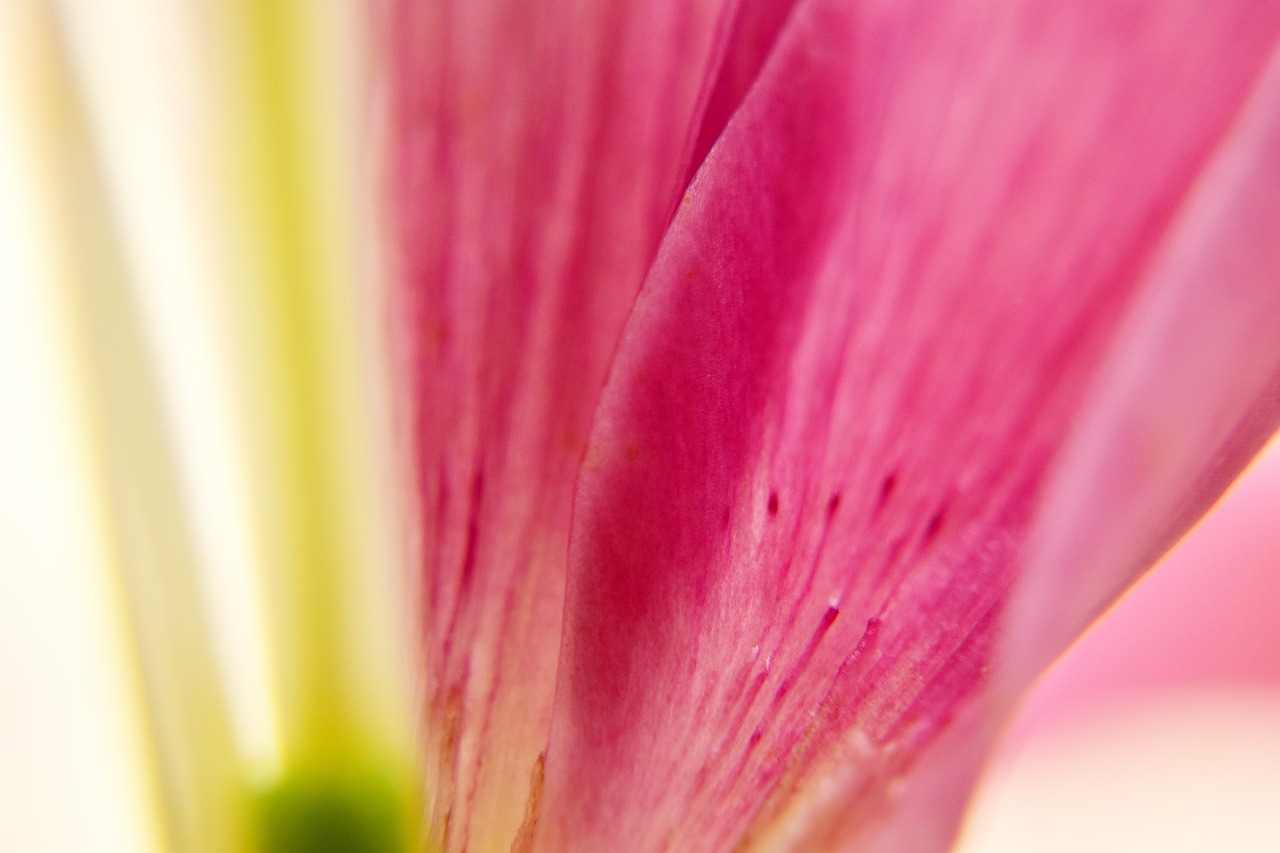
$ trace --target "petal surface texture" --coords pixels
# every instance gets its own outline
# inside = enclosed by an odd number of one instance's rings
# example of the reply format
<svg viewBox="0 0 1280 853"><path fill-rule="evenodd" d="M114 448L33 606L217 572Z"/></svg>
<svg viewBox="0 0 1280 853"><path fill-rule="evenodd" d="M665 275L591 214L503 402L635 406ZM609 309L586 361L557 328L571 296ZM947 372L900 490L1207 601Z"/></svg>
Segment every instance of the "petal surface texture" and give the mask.
<svg viewBox="0 0 1280 853"><path fill-rule="evenodd" d="M1200 512L1275 425L1277 200L1274 131L1242 131L1273 91L1266 70L1280 24L1275 2L850 2L811 0L792 9L762 69L686 191L625 328L588 444L574 509L559 678L536 834L549 850L837 849L904 841L942 847L950 839L976 760L952 734L967 729L988 689L1009 593L1019 579L1019 613L1049 607L1064 584L1073 592L1038 635L1027 661L1010 662L1012 693ZM1105 466L1155 442L1159 452L1117 483ZM1087 532L1087 562L1062 548ZM1134 507L1111 519L1116 500Z"/></svg>
<svg viewBox="0 0 1280 853"><path fill-rule="evenodd" d="M566 0L392 0L386 34L392 47L390 197L396 221L400 286L394 294L404 391L415 470L422 594L428 807L430 842L448 849L509 849L536 804L555 682L572 494L595 405L625 319L685 184L702 134L715 137L727 116L701 121L722 68L741 52L729 42L739 4L730 0ZM767 32L750 50L766 54ZM744 83L726 96L741 98Z"/></svg>

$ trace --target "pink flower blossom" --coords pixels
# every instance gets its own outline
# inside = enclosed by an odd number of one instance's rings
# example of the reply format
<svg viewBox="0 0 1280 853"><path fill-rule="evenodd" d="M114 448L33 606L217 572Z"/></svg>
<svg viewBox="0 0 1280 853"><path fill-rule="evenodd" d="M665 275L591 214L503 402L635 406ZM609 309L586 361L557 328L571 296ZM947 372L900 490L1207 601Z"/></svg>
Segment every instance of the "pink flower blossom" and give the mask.
<svg viewBox="0 0 1280 853"><path fill-rule="evenodd" d="M983 757L1022 689L1209 506L1280 422L1280 4L1233 0L997 0L913 3L884 0L395 0L391 17L392 195L399 260L397 293L420 541L428 837L448 850L936 849L949 843Z"/></svg>

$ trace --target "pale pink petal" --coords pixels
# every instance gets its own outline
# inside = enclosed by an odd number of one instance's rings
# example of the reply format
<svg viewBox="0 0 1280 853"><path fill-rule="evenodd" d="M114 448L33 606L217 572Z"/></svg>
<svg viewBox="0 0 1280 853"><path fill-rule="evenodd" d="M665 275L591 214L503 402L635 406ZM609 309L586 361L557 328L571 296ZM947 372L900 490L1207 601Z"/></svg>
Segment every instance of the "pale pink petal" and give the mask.
<svg viewBox="0 0 1280 853"><path fill-rule="evenodd" d="M813 850L896 837L894 814L923 815L911 837L937 844L950 836L990 720L966 700L981 695L1008 589L1020 571L1046 484L1120 328L1144 289L1144 273L1253 87L1280 28L1280 7L1246 2L901 3L810 0L793 10L763 70L689 189L629 320L596 420L576 498L562 659L538 836L548 849L722 849L745 843ZM900 790L923 755L927 771L899 813Z"/></svg>
<svg viewBox="0 0 1280 853"><path fill-rule="evenodd" d="M944 830L929 836L928 814L959 814L988 749L1027 683L1204 513L1280 424L1280 228L1280 50L1273 50L1269 66L1189 195L1146 274L1131 314L1121 328L1044 492L995 658L997 670L992 689L964 710L962 721L924 756L901 806L905 817L871 838L866 849L901 849L950 839ZM1229 639L1211 621L1195 618L1193 602L1182 623L1187 644L1206 650L1228 651ZM1224 672L1248 670L1249 662L1223 659L1214 664ZM1250 594L1266 598L1275 581L1255 585ZM1253 671L1275 655L1254 654ZM1212 574L1217 566L1197 567Z"/></svg>
<svg viewBox="0 0 1280 853"><path fill-rule="evenodd" d="M628 310L683 188L702 113L725 56L736 4L717 0L393 0L389 14L391 145L389 192L394 210L399 284L393 298L404 365L400 381L411 437L406 462L414 471L421 560L429 834L446 849L510 847L536 798L555 680L572 491L596 400Z"/></svg>
<svg viewBox="0 0 1280 853"><path fill-rule="evenodd" d="M1063 453L1036 524L1025 578L1011 606L1005 654L1009 668L1004 676L1014 690L1051 660L1201 516L1273 433L1280 418L1280 53L1278 49L1248 104L1190 194L1148 274L1135 308L1120 332L1075 434Z"/></svg>
<svg viewBox="0 0 1280 853"><path fill-rule="evenodd" d="M1280 498L1280 440L1276 438L1207 517L1171 553L1072 648L1036 686L1031 699L1018 711L1017 723L1003 749L1013 751L1034 732L1050 735L1069 724L1115 707L1165 695L1203 691L1280 691L1280 622L1275 615L1280 596L1280 527L1276 522Z"/></svg>

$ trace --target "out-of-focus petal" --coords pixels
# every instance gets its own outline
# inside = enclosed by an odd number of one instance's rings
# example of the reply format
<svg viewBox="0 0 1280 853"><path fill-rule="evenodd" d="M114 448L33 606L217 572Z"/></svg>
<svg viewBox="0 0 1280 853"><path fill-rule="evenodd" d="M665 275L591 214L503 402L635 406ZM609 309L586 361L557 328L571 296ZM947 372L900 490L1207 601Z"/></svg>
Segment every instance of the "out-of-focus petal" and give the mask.
<svg viewBox="0 0 1280 853"><path fill-rule="evenodd" d="M1275 605L1280 599L1280 529L1275 526L1276 507L1280 505L1280 439L1277 435L1210 514L1152 572L1054 666L1051 674L1038 684L1009 735L1008 753L1034 733L1051 733L1102 708L1177 692L1271 690L1280 694L1280 623L1275 618Z"/></svg>
<svg viewBox="0 0 1280 853"><path fill-rule="evenodd" d="M1036 524L1027 577L1013 602L1005 645L1009 666L1006 676L1015 687L1036 674L1203 514L1274 432L1280 416L1280 53L1278 49L1248 104L1189 197L1151 269L1138 302L1120 334L1061 463Z"/></svg>
<svg viewBox="0 0 1280 853"><path fill-rule="evenodd" d="M1201 523L1063 657L1031 690L1002 742L967 813L962 850L1027 849L1034 834L1041 834L1039 845L1065 851L1105 847L1168 850L1267 848L1268 827L1280 828L1271 809L1279 784L1270 769L1280 764L1267 754L1267 744L1280 741L1280 624L1275 619L1275 603L1280 600L1280 528L1275 527L1275 508L1280 505L1280 439L1278 435ZM1234 727L1220 732L1202 728L1207 724ZM1160 742L1176 734L1178 742Z"/></svg>
<svg viewBox="0 0 1280 853"><path fill-rule="evenodd" d="M395 209L400 287L395 299L407 391L422 562L428 769L428 822L447 849L508 847L537 801L557 664L571 500L591 417L628 311L682 191L720 68L740 54L729 37L740 5L736 0L633 2L523 0L399 0L391 4L389 40L393 46L391 199ZM719 102L739 97L749 81L738 81ZM767 53L769 38L763 34L755 50Z"/></svg>
<svg viewBox="0 0 1280 853"><path fill-rule="evenodd" d="M763 71L692 184L633 311L598 412L576 499L560 678L538 832L549 849L713 849L743 844L823 850L892 836L903 791L932 744L928 800L948 807L921 814L911 837L936 845L950 836L983 737L953 738L987 720L967 701L982 692L1009 586L1026 565L1025 548L1047 481L1157 250L1255 83L1280 29L1280 8L1241 2L942 3L921 7L814 0L794 10Z"/></svg>
<svg viewBox="0 0 1280 853"><path fill-rule="evenodd" d="M1185 201L1145 276L1134 306L1121 328L1044 490L994 658L998 665L995 684L923 758L901 810L905 816L874 837L867 849L893 849L944 844L951 832L928 818L944 813L958 820L974 780L1015 701L1028 683L1204 513L1280 424L1280 242L1273 236L1280 231L1280 50L1273 50L1268 67ZM1211 629L1189 620L1188 632Z"/></svg>

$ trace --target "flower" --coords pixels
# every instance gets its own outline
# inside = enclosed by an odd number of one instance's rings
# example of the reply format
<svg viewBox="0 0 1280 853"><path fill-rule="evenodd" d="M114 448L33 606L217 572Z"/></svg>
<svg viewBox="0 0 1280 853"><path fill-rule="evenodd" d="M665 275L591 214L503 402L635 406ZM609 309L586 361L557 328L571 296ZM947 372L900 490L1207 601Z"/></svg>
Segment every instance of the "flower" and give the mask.
<svg viewBox="0 0 1280 853"><path fill-rule="evenodd" d="M949 841L982 758L1021 689L1213 502L1280 421L1280 136L1280 9L1275 4L1088 0L901 3L846 0L550 3L531 0L391 3L391 192L399 266L396 302L420 544L429 835L444 849L938 848Z"/></svg>

